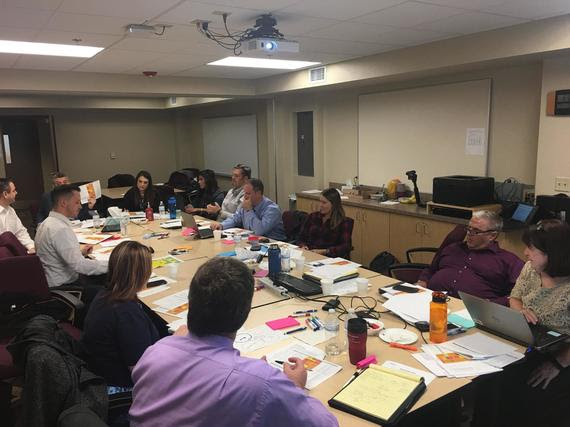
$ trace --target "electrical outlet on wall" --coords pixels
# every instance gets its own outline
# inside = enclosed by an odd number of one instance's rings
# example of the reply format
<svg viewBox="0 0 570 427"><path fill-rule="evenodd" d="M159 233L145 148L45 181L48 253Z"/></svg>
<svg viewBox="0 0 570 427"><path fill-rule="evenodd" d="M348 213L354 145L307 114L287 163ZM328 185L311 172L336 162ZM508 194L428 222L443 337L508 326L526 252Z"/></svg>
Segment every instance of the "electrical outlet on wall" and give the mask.
<svg viewBox="0 0 570 427"><path fill-rule="evenodd" d="M556 177L555 179L555 183L554 190L557 191L566 192L570 192L570 177Z"/></svg>
<svg viewBox="0 0 570 427"><path fill-rule="evenodd" d="M110 152L110 159L113 160L117 158L116 153L114 152Z"/></svg>

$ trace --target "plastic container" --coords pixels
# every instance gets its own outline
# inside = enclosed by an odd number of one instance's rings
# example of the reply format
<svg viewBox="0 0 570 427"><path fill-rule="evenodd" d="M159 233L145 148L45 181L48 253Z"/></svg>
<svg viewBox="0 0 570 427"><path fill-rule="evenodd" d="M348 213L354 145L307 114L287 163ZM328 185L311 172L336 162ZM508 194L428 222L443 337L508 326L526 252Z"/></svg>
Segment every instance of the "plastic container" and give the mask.
<svg viewBox="0 0 570 427"><path fill-rule="evenodd" d="M444 292L432 292L432 302L430 302L430 321L429 323L430 341L434 343L441 343L447 341L447 296Z"/></svg>
<svg viewBox="0 0 570 427"><path fill-rule="evenodd" d="M348 308L347 311L347 316L345 320L345 329L347 332L348 334L348 323L349 319L358 318L358 316L357 316L354 308Z"/></svg>
<svg viewBox="0 0 570 427"><path fill-rule="evenodd" d="M168 200L168 205L169 215L170 219L176 219L176 200L174 196L170 196Z"/></svg>
<svg viewBox="0 0 570 427"><path fill-rule="evenodd" d="M98 213L94 213L92 216L93 223L93 227L96 228L97 228L101 227L101 221L100 217Z"/></svg>
<svg viewBox="0 0 570 427"><path fill-rule="evenodd" d="M159 218L161 219L165 219L165 206L162 200L159 205Z"/></svg>
<svg viewBox="0 0 570 427"><path fill-rule="evenodd" d="M290 257L290 250L286 247L281 250L281 270L284 272L290 272L291 268Z"/></svg>
<svg viewBox="0 0 570 427"><path fill-rule="evenodd" d="M154 213L152 208L150 205L150 203L147 203L147 207L145 210L145 216L148 221L153 221L154 219Z"/></svg>
<svg viewBox="0 0 570 427"><path fill-rule="evenodd" d="M324 323L325 330L330 333L332 333L335 335L325 344L325 352L327 356L336 356L341 354L343 350L344 346L342 341L339 335L339 323L337 315L335 309L329 309L326 317Z"/></svg>
<svg viewBox="0 0 570 427"><path fill-rule="evenodd" d="M281 252L279 246L275 244L271 244L268 251L268 255L269 277L274 281L278 275L281 271Z"/></svg>
<svg viewBox="0 0 570 427"><path fill-rule="evenodd" d="M349 359L351 364L355 365L360 361L366 358L367 325L363 319L358 318L348 319L348 345Z"/></svg>
<svg viewBox="0 0 570 427"><path fill-rule="evenodd" d="M128 225L130 220L129 213L127 212L122 212L120 218L120 227L122 236L127 236L128 234Z"/></svg>

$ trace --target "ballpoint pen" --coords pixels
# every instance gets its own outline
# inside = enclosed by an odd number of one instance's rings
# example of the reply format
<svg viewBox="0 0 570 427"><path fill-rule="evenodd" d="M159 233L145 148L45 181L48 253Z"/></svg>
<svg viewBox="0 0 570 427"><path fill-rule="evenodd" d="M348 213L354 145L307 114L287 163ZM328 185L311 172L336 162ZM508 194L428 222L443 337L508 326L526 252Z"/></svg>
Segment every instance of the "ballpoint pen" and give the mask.
<svg viewBox="0 0 570 427"><path fill-rule="evenodd" d="M314 313L318 311L319 310L313 309L308 309L310 310L305 310L295 311L293 314L293 315L309 313Z"/></svg>
<svg viewBox="0 0 570 427"><path fill-rule="evenodd" d="M301 327L299 328L298 328L285 332L285 334L292 334L298 332L303 331L307 329L307 327Z"/></svg>

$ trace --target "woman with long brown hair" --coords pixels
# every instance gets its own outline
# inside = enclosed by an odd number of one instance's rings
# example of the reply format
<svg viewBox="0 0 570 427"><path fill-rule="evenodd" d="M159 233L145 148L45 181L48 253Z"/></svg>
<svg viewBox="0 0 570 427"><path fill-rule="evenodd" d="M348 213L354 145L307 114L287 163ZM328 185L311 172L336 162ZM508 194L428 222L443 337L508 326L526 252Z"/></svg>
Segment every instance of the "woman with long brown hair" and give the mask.
<svg viewBox="0 0 570 427"><path fill-rule="evenodd" d="M352 249L352 242L351 238L354 221L352 218L346 217L338 190L330 188L325 190L321 193L319 210L310 214L304 224L298 241L298 245L305 249L308 249L320 254L333 257L341 257L348 258Z"/></svg>
<svg viewBox="0 0 570 427"><path fill-rule="evenodd" d="M85 321L85 325L81 340L85 347L90 368L97 374L105 378L109 386L124 387L132 387L131 370L147 347L158 341L161 337L156 327L137 298L137 292L145 288L152 271L152 263L151 250L143 244L133 241L121 242L112 252L109 261L107 289L100 292L91 305Z"/></svg>

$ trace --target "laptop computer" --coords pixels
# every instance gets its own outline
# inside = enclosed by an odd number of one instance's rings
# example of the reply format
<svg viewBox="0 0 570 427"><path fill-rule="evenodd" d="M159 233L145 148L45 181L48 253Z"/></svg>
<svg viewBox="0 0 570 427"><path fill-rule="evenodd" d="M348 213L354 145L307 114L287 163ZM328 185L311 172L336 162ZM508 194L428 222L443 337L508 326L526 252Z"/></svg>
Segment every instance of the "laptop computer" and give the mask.
<svg viewBox="0 0 570 427"><path fill-rule="evenodd" d="M213 238L213 231L208 227L199 227L196 222L193 215L183 212L181 213L182 219L182 226L197 229L198 237L202 239Z"/></svg>
<svg viewBox="0 0 570 427"><path fill-rule="evenodd" d="M121 228L120 227L120 218L113 217L109 217L105 219L104 227L102 228L102 232L119 232Z"/></svg>
<svg viewBox="0 0 570 427"><path fill-rule="evenodd" d="M511 218L504 220L504 229L513 229L522 228L531 224L538 210L537 206L530 205L519 202Z"/></svg>
<svg viewBox="0 0 570 427"><path fill-rule="evenodd" d="M494 303L463 292L459 291L459 295L477 327L483 330L519 344L527 346L532 346L539 350L566 339L567 335L550 329L540 324L535 325L529 324L522 313L499 304Z"/></svg>
<svg viewBox="0 0 570 427"><path fill-rule="evenodd" d="M319 294L323 293L320 285L313 282L302 279L291 275L286 273L280 273L275 280L276 284L280 285L288 290L304 296L310 296Z"/></svg>

